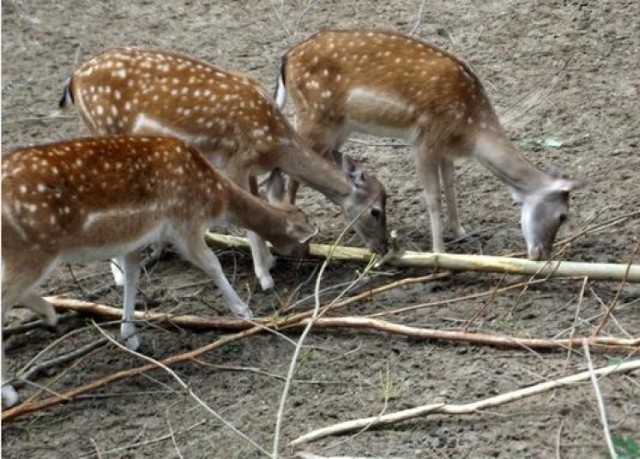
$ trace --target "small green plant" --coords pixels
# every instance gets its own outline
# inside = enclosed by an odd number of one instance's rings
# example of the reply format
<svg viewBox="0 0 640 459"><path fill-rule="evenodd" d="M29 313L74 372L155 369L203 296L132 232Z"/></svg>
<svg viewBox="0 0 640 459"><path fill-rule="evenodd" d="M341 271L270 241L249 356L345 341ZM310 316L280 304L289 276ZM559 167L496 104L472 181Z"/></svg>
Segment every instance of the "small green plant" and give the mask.
<svg viewBox="0 0 640 459"><path fill-rule="evenodd" d="M308 363L311 359L314 353L314 349L310 349L304 353L299 359L299 365L302 366Z"/></svg>
<svg viewBox="0 0 640 459"><path fill-rule="evenodd" d="M403 381L394 380L390 373L388 366L386 373L380 373L380 384L383 396L385 401L392 400L401 396L405 389L405 385Z"/></svg>
<svg viewBox="0 0 640 459"><path fill-rule="evenodd" d="M637 441L627 436L623 435L614 435L612 439L615 451L619 459L636 459L640 458L640 447Z"/></svg>
<svg viewBox="0 0 640 459"><path fill-rule="evenodd" d="M242 346L240 343L231 342L222 346L220 349L223 354L228 354L235 353L240 351Z"/></svg>

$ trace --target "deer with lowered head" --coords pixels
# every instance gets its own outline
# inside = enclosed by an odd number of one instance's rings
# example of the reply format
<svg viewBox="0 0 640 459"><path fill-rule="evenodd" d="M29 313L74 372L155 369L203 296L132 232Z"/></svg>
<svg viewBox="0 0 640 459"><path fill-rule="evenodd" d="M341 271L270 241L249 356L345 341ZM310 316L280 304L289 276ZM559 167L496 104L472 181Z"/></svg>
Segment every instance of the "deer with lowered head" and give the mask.
<svg viewBox="0 0 640 459"><path fill-rule="evenodd" d="M394 32L366 30L332 30L318 33L290 50L282 57L275 102L282 108L288 95L292 103L298 132L307 144L317 152L327 157L337 151L352 132L363 132L405 139L411 144L418 174L423 186L430 218L433 252L444 252L441 218L441 181L443 186L449 215L449 224L455 236L461 237L466 234L459 221L454 188L453 160L460 157L473 156L506 184L515 200L522 204L521 225L530 258L535 260L548 259L558 230L568 216L569 192L584 185L584 181L568 180L543 171L531 164L508 139L478 77L463 61L444 51L417 39ZM289 200L294 203L298 184L294 179L289 186Z"/></svg>
<svg viewBox="0 0 640 459"><path fill-rule="evenodd" d="M361 166L346 155L338 166L308 148L272 100L254 79L246 75L228 71L186 56L165 52L129 47L108 50L79 66L68 83L61 102L61 108L70 99L74 102L81 120L95 136L128 133L142 135L167 135L176 137L197 148L230 179L242 187L257 193L256 176L280 170L324 194L328 199L340 206L360 237L377 253L386 253L388 246L385 212L386 193L375 177L363 171ZM248 232L255 272L263 289L273 288L273 280L269 272L274 262L263 240L252 232Z"/></svg>
<svg viewBox="0 0 640 459"><path fill-rule="evenodd" d="M233 313L244 318L252 318L251 311L229 283L216 256L205 244L204 233L209 226L228 222L247 228L267 239L282 253L297 256L306 255L309 240L316 232L302 212L287 204L270 204L245 191L216 170L196 149L175 138L159 137L118 136L106 138L87 138L18 150L2 157L2 321L3 325L12 307L21 304L31 309L49 325L56 325L56 315L52 306L33 291L60 263L93 261L116 257L121 260L124 277L124 305L121 335L130 349L140 346L133 320L141 247L154 242L170 242L184 258L201 269L213 279ZM5 405L13 405L18 398L14 388L6 384L4 350L2 356L2 395Z"/></svg>

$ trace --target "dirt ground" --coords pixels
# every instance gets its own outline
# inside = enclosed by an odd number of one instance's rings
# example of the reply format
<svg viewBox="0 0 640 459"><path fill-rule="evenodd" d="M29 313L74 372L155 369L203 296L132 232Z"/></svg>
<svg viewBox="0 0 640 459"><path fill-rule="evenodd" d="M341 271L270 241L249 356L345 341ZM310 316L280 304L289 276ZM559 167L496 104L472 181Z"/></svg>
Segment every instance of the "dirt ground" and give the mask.
<svg viewBox="0 0 640 459"><path fill-rule="evenodd" d="M640 175L640 95L640 2L631 1L559 1L491 0L486 2L433 0L426 3L416 35L464 57L481 78L510 135L535 164L559 167L567 176L589 178L590 186L571 197L571 218L559 236L575 234L590 221L600 223L638 210ZM312 429L345 420L437 402L466 403L586 369L582 351L547 353L417 340L345 329L310 333L284 415L282 456L293 457L301 450L325 456L406 457L606 457L606 445L591 384L587 383L489 410L461 416L431 416L347 436L327 438L294 450L287 442ZM2 0L2 151L87 134L71 110L61 118L37 120L54 110L79 47L82 60L114 45L135 44L178 51L256 76L271 92L277 59L287 48L319 30L334 27L378 27L410 32L422 1L284 1L284 20L278 20L279 1L123 2ZM261 457L261 453L198 406L166 373L158 371L111 385L89 396L2 425L2 453L6 458L142 457L236 458ZM471 330L523 337L589 336L620 288L616 283L588 282L581 297L582 280L550 280L525 290L511 290L487 299L449 302L385 318L394 322L457 331L478 313ZM206 354L199 363L175 365L174 369L206 403L262 447L271 451L277 408L294 346L281 336L264 333ZM523 250L517 207L499 181L476 163L464 160L456 167L462 222L471 233L486 229L468 240L448 243L451 252L502 254ZM404 247L423 250L430 246L426 208L407 148L387 139L364 138L368 144L349 142L344 150L361 159L383 181L389 193L388 220ZM216 289L204 274L171 254L151 269L141 282L138 308L215 316L228 314ZM274 272L277 291L262 293L252 274L250 257L242 250L218 250L223 267L257 315L270 315L302 283L292 299L297 301L313 293L312 281L320 262L280 261ZM466 272L440 281L409 285L340 311L344 315L365 315L426 302L451 299L523 279ZM41 288L42 294L62 294L121 307L121 291L113 285L107 262L59 268ZM640 379L638 373L600 380L610 428L616 441L640 441ZM82 318L72 318L53 332L38 329L7 340L8 364L12 373L26 365L36 354L72 330L84 329L55 345L44 359L97 339L99 333ZM570 260L629 263L640 232L640 222L636 217L575 240L564 257ZM34 379L34 383L59 392L143 362L113 346L106 346L71 366ZM225 334L147 327L142 331L143 352L158 359L199 347ZM621 337L640 336L639 287L626 285L620 292L613 319L602 334ZM317 193L305 190L299 204L321 228L317 241L332 241L346 225L338 209ZM332 262L322 280L323 300L332 300L363 270L361 265ZM362 279L348 295L403 278L427 274L424 270L386 268ZM593 355L596 367L627 355ZM21 388L23 399L36 392L36 385ZM118 327L112 323L104 327L117 335ZM346 243L360 244L351 234ZM306 299L297 309L313 305Z"/></svg>

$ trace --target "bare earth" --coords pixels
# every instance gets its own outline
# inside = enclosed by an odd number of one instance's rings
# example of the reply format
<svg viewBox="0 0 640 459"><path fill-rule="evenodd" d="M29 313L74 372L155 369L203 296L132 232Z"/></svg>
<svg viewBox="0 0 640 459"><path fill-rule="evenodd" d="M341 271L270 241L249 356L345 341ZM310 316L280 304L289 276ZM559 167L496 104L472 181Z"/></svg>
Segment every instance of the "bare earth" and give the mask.
<svg viewBox="0 0 640 459"><path fill-rule="evenodd" d="M480 76L514 140L536 164L559 167L567 176L588 178L592 184L572 197L572 216L560 237L578 232L588 221L603 222L638 210L640 175L640 96L640 2L622 0L615 2L492 0L485 2L429 0L415 34L464 58ZM376 333L343 330L313 332L307 340L284 417L282 456L291 457L302 450L326 456L407 457L554 457L606 457L606 446L590 382L472 415L427 417L349 436L327 438L296 450L287 443L308 430L341 421L436 402L466 403L586 369L582 351L548 353L412 340ZM36 116L54 111L79 46L82 60L115 45L135 44L177 51L257 76L269 90L273 89L277 59L289 46L326 27L378 27L410 32L421 2L416 0L360 1L285 1L283 22L275 16L281 2L256 1L180 2L5 0L2 4L2 151L87 134L71 110L61 118L38 121ZM261 457L261 453L212 417L181 391L168 374L158 371L108 386L91 396L5 423L2 427L2 454L9 458L121 457L225 457ZM588 282L580 301L581 280L557 280L479 300L456 302L388 317L393 322L457 331L483 307L471 330L522 337L589 336L620 286L616 283ZM174 366L175 370L205 402L265 449L271 450L277 408L294 346L282 337L266 333L207 354L198 362ZM524 246L518 222L518 206L512 203L505 187L476 163L463 160L457 167L461 217L468 231L488 229L469 240L447 244L450 252L500 254L522 251ZM403 246L424 251L430 244L424 201L407 148L387 139L364 139L381 145L349 143L344 147L380 177L389 191L389 226L397 230ZM218 316L228 313L217 290L202 273L170 253L142 279L139 309ZM274 273L278 292L263 293L253 277L249 255L239 250L217 250L230 278L257 315L268 315L285 303L294 288L311 277L320 263L280 261ZM339 312L346 315L361 315L483 291L522 279L466 272L444 280L403 287ZM120 307L121 291L114 286L106 262L71 267L61 267L42 287L42 293L87 298L87 292L102 291L91 300ZM12 373L27 364L36 354L71 330L86 328L55 346L45 359L96 339L99 334L84 317L65 321L55 333L39 329L7 340L8 364ZM564 257L571 260L628 263L640 233L640 221L636 218L575 240ZM613 436L640 441L640 375L606 377L600 383ZM143 361L108 345L71 366L34 379L57 393ZM157 360L217 340L223 333L200 333L149 326L142 333L144 352ZM621 337L640 335L639 287L623 286L612 320L602 334ZM305 190L300 205L321 227L318 241L332 241L346 225L338 210L317 193ZM348 295L426 271L387 268L364 279ZM322 289L355 280L362 265L331 263L322 280ZM312 294L313 282L305 282L290 301ZM593 364L602 366L619 356L596 354ZM324 300L334 299L345 286L325 291ZM21 389L23 399L35 393L35 386ZM104 326L117 335L117 325ZM350 234L346 243L359 244ZM309 299L298 308L311 307Z"/></svg>

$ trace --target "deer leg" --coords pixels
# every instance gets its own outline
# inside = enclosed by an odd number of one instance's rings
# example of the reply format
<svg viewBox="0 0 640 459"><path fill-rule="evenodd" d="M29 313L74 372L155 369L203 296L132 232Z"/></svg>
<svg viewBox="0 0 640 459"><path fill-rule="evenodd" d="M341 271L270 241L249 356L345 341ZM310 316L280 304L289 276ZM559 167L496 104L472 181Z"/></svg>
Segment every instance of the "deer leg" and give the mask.
<svg viewBox="0 0 640 459"><path fill-rule="evenodd" d="M275 265L275 257L271 254L265 241L257 234L251 231L247 231L247 235L251 250L253 261L255 274L259 281L262 289L264 291L272 289L274 286L274 282L269 270Z"/></svg>
<svg viewBox="0 0 640 459"><path fill-rule="evenodd" d="M247 235L251 250L254 267L254 272L260 283L262 290L271 290L274 286L274 281L269 271L275 264L275 257L271 254L265 241L257 234L251 231L247 231ZM249 177L248 182L250 192L255 196L258 196L258 187L255 177Z"/></svg>
<svg viewBox="0 0 640 459"><path fill-rule="evenodd" d="M441 211L441 195L439 175L439 158L427 151L423 150L414 152L419 176L422 182L425 193L425 197L429 213L432 238L432 249L433 253L444 253L444 243L442 234Z"/></svg>
<svg viewBox="0 0 640 459"><path fill-rule="evenodd" d="M122 287L125 283L123 269L124 271L124 261L123 257L115 257L110 260L110 267L114 281L115 285L118 287Z"/></svg>
<svg viewBox="0 0 640 459"><path fill-rule="evenodd" d="M460 238L466 236L466 232L460 224L459 220L454 183L454 172L453 161L450 159L442 157L440 165L440 173L444 189L448 212L449 218L449 226L455 237Z"/></svg>
<svg viewBox="0 0 640 459"><path fill-rule="evenodd" d="M135 310L135 300L138 282L140 275L140 268L141 258L140 251L136 249L130 253L121 258L124 277L124 296L123 317L121 325L121 336L129 349L136 350L139 348L140 342L133 319Z"/></svg>
<svg viewBox="0 0 640 459"><path fill-rule="evenodd" d="M19 397L16 391L11 384L8 383L9 379L7 375L7 369L6 358L4 350L4 341L3 339L1 349L1 362L0 360L2 384L1 392L3 408L11 407L17 403L19 399ZM8 304L3 304L2 317L2 328L4 328L5 322L12 305ZM3 299L7 298L3 293Z"/></svg>
<svg viewBox="0 0 640 459"><path fill-rule="evenodd" d="M30 309L39 316L46 326L55 327L57 324L58 317L52 305L41 297L34 294L30 294L20 301L22 304Z"/></svg>
<svg viewBox="0 0 640 459"><path fill-rule="evenodd" d="M52 267L51 262L43 261L37 255L33 253L26 257L22 256L16 258L6 255L2 265L2 302L1 325L3 329L13 305L23 303L37 314L43 316L43 320L49 325L55 325L57 318L55 311L52 306L40 298L28 293L36 287L39 281ZM1 391L3 407L9 407L18 403L19 397L13 386L8 383L6 359L3 340L1 348L1 367L2 387Z"/></svg>
<svg viewBox="0 0 640 459"><path fill-rule="evenodd" d="M218 259L211 249L206 245L200 231L196 232L187 239L185 244L176 245L185 259L186 259L205 272L214 282L222 294L228 306L235 315L248 319L252 318L252 313L244 301L240 298L227 279L224 273L221 265Z"/></svg>

